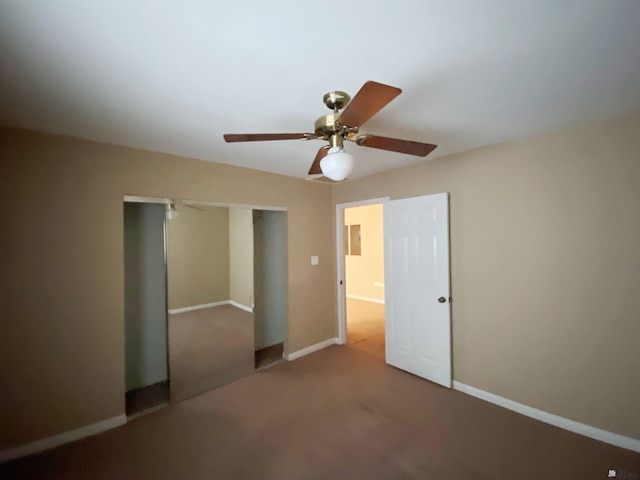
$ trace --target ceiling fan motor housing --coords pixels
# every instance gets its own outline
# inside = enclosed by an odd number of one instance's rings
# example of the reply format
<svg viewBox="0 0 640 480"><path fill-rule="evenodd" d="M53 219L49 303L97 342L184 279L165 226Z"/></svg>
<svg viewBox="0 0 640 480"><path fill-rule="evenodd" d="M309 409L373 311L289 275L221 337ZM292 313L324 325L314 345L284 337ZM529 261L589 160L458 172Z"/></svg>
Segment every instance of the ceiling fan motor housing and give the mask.
<svg viewBox="0 0 640 480"><path fill-rule="evenodd" d="M339 131L340 127L337 121L339 116L336 112L319 118L315 123L315 133L317 137L326 140Z"/></svg>
<svg viewBox="0 0 640 480"><path fill-rule="evenodd" d="M347 93L340 91L333 91L324 95L323 100L327 107L334 112L319 118L315 123L315 135L321 139L328 140L337 134L345 138L350 130L339 124L338 119L340 115L339 111L345 107L352 98Z"/></svg>
<svg viewBox="0 0 640 480"><path fill-rule="evenodd" d="M328 140L333 136L338 135L344 138L353 139L358 132L358 127L349 127L339 123L339 113L334 113L319 118L315 123L315 134L318 139Z"/></svg>

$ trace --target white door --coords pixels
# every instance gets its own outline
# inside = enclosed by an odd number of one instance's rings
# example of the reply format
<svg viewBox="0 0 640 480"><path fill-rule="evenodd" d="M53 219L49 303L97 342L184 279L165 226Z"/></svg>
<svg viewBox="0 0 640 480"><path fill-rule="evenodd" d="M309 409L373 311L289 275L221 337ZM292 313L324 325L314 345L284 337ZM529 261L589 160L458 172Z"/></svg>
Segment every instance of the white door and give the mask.
<svg viewBox="0 0 640 480"><path fill-rule="evenodd" d="M451 388L451 336L449 292L448 209L448 193L390 201L384 204L384 243L386 346L386 362L391 365L447 387Z"/></svg>

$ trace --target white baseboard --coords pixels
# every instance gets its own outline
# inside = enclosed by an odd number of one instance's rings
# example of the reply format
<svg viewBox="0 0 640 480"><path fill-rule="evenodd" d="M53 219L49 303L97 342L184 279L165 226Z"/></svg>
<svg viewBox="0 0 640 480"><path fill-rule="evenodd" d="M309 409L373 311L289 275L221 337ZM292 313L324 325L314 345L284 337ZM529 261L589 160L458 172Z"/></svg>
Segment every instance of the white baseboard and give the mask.
<svg viewBox="0 0 640 480"><path fill-rule="evenodd" d="M347 294L346 297L348 298L360 300L364 301L373 302L371 303L385 304L384 298L383 300L382 300L369 297Z"/></svg>
<svg viewBox="0 0 640 480"><path fill-rule="evenodd" d="M456 381L453 382L454 389L505 408L557 427L597 440L616 446L638 452L640 452L640 440L635 439L600 429L537 409L479 389Z"/></svg>
<svg viewBox="0 0 640 480"><path fill-rule="evenodd" d="M230 299L229 304L235 307L251 313L253 313L253 308L239 303L232 300L231 301Z"/></svg>
<svg viewBox="0 0 640 480"><path fill-rule="evenodd" d="M127 422L127 418L124 414L70 431L5 450L0 451L0 463L6 462L10 460L40 452L46 450L74 441L97 434L110 429L123 425Z"/></svg>
<svg viewBox="0 0 640 480"><path fill-rule="evenodd" d="M169 406L169 402L167 402L148 408L137 413L130 415L127 416L127 422L129 422L135 419L155 412L165 408Z"/></svg>
<svg viewBox="0 0 640 480"><path fill-rule="evenodd" d="M232 302L229 300L220 301L211 303L203 304L174 309L169 309L168 312L170 314L175 314L187 312L202 309L213 307L230 304Z"/></svg>
<svg viewBox="0 0 640 480"><path fill-rule="evenodd" d="M286 359L290 361L305 356L314 352L325 348L338 343L338 338L334 337L294 352L290 353L286 355Z"/></svg>

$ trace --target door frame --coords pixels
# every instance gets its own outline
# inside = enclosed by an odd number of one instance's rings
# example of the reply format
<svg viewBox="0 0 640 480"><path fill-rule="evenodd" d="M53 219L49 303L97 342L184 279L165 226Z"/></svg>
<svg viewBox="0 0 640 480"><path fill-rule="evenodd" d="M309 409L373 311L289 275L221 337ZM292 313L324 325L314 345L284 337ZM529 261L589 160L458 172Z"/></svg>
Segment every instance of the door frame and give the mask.
<svg viewBox="0 0 640 480"><path fill-rule="evenodd" d="M347 329L346 300L346 283L344 249L344 209L349 208L377 204L383 204L389 201L391 197L382 197L365 200L336 204L336 270L337 301L338 344L342 345L346 344Z"/></svg>

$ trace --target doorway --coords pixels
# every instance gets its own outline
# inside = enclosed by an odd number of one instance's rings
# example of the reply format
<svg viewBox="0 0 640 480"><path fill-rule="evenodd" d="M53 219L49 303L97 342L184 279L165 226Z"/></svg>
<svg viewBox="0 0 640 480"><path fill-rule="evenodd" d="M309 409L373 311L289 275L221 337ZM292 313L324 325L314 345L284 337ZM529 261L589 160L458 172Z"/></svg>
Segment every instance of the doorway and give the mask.
<svg viewBox="0 0 640 480"><path fill-rule="evenodd" d="M383 222L385 310L385 353L384 358L386 363L449 388L452 384L450 282L449 259L449 198L447 192L390 201L388 198L347 204L337 204L336 209L338 266L338 316L339 338L341 345L348 342L347 307L348 277L344 261L345 253L351 250L351 238L359 230L345 222L347 208L383 202ZM364 238L356 238L355 251L363 247L357 241L364 242Z"/></svg>
<svg viewBox="0 0 640 480"><path fill-rule="evenodd" d="M384 203L389 198L380 198L337 205L336 210L338 290L339 344L348 344L354 348L384 360L385 356L384 268L382 212Z"/></svg>
<svg viewBox="0 0 640 480"><path fill-rule="evenodd" d="M384 360L385 354L384 267L382 209L382 203L344 208L343 244L344 248L346 312L346 342L356 349L375 356Z"/></svg>

